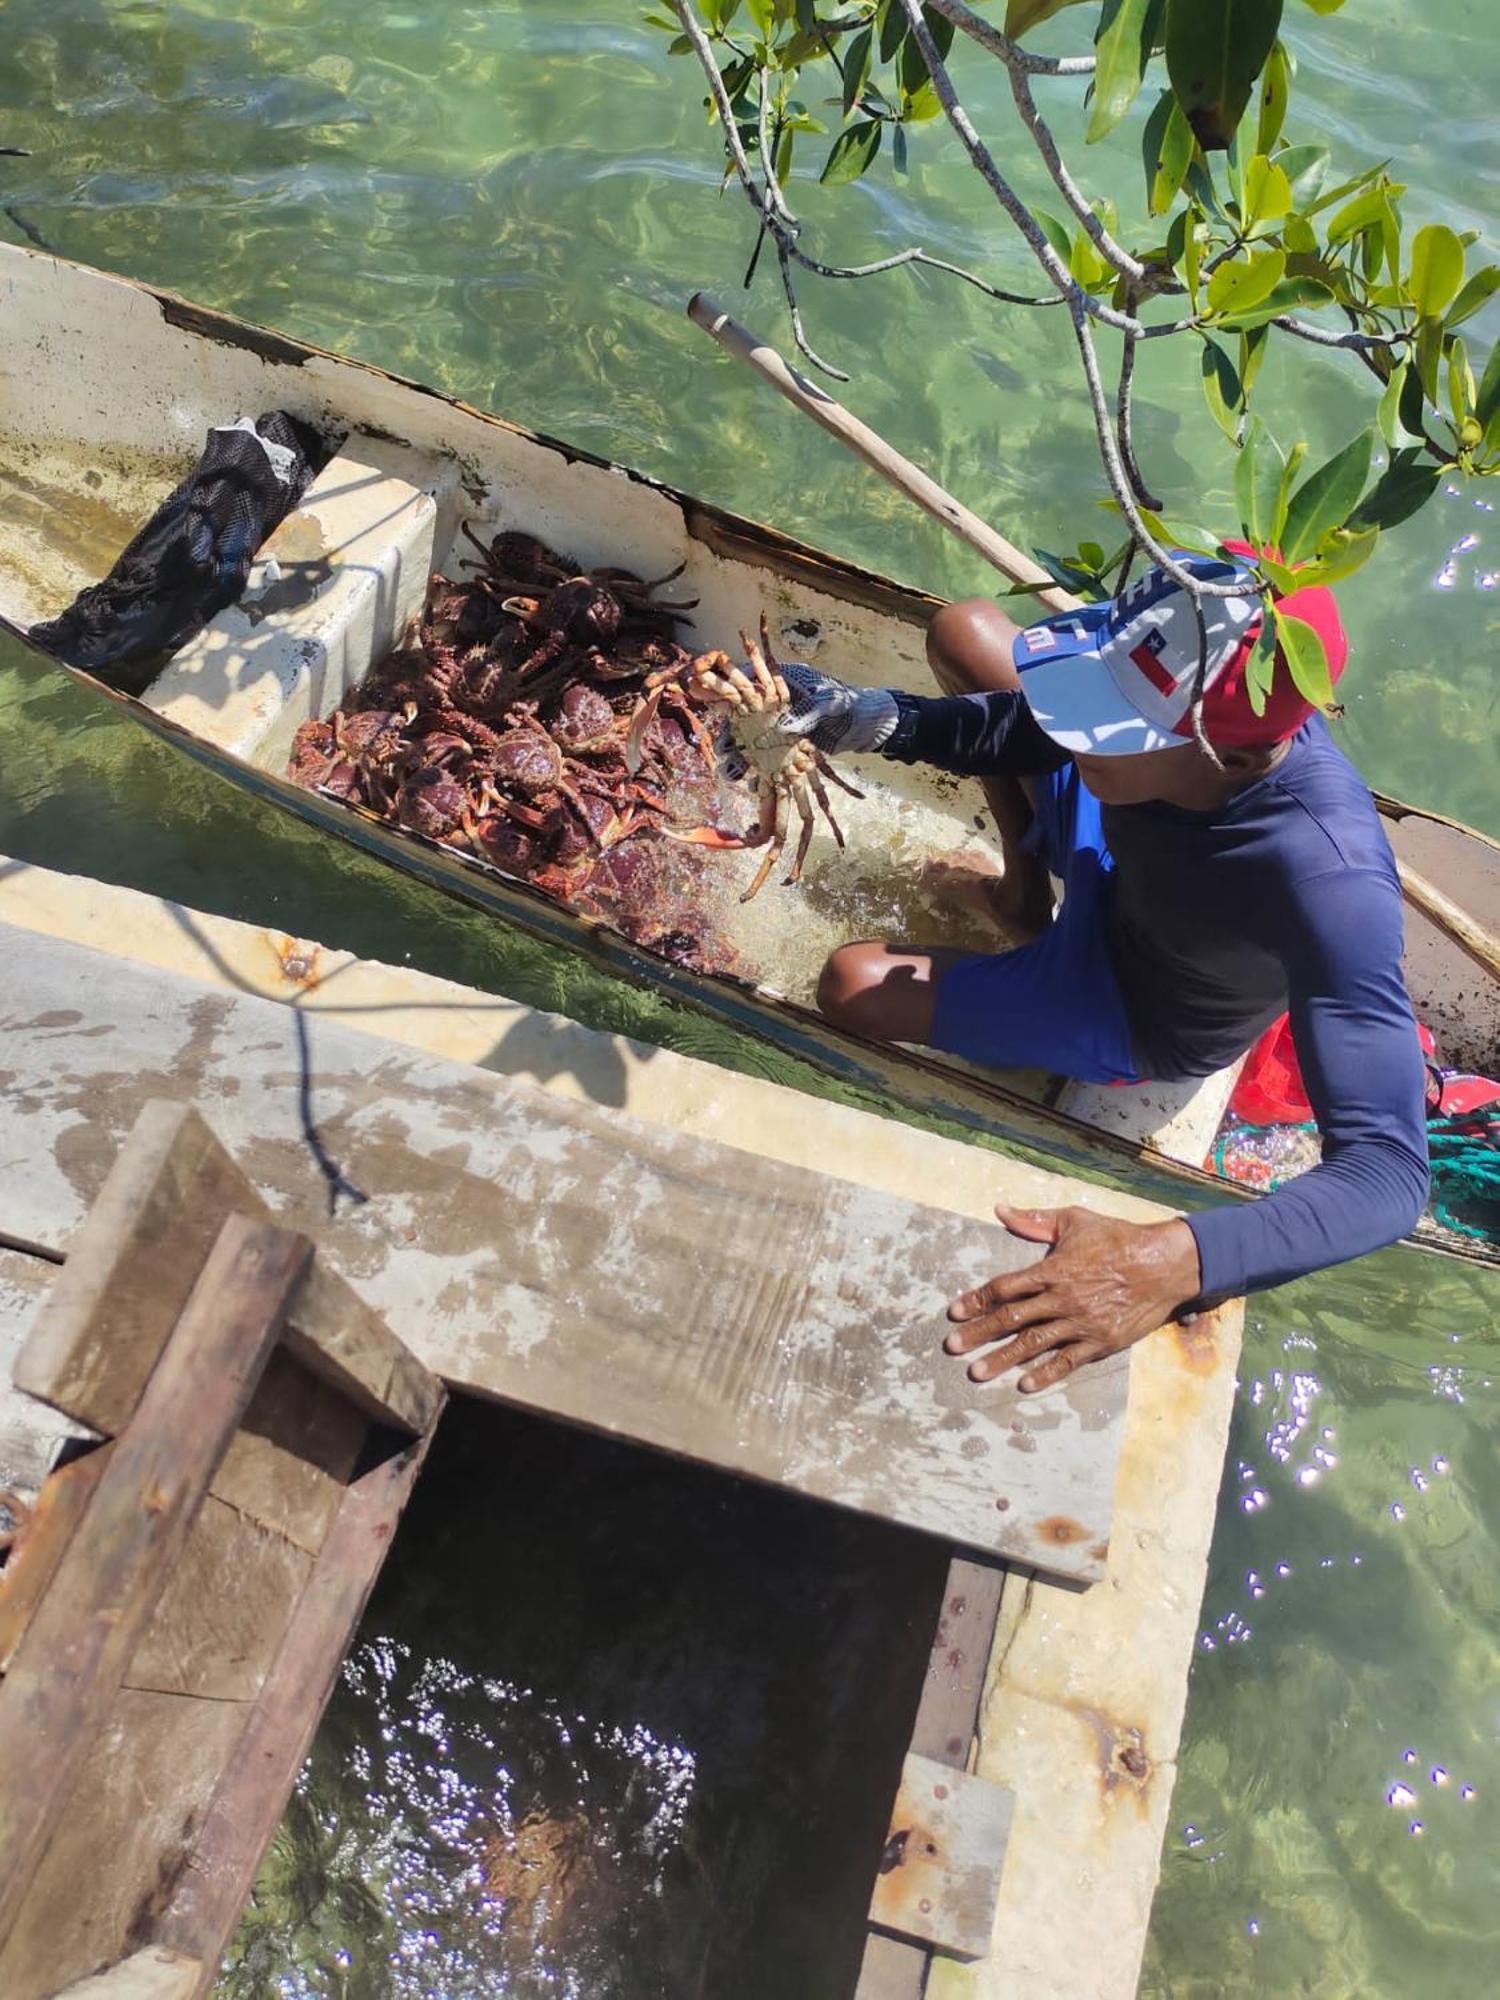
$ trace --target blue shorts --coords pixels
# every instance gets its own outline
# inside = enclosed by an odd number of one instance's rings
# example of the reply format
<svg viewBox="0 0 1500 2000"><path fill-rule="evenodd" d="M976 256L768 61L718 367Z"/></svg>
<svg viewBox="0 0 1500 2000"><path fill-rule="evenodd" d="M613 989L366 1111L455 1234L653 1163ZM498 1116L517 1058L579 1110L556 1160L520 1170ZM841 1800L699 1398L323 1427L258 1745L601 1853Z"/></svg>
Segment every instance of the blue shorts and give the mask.
<svg viewBox="0 0 1500 2000"><path fill-rule="evenodd" d="M935 1005L932 1046L988 1067L1045 1069L1078 1081L1107 1083L1138 1080L1125 1007L1107 945L1107 913L1115 862L1105 846L1099 802L1081 785L1073 762L1037 782L1036 823L1032 831L1051 871L1063 880L1063 896L1057 918L1036 941L1003 954L967 956L942 976Z"/></svg>

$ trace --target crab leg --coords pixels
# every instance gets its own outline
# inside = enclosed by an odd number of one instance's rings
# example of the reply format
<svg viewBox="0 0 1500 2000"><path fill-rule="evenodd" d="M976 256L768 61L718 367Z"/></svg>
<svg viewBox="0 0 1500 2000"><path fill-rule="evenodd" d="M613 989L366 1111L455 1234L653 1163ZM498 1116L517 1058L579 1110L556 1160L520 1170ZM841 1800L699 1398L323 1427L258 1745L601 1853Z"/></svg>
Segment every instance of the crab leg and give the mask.
<svg viewBox="0 0 1500 2000"><path fill-rule="evenodd" d="M784 708L789 704L790 694L786 683L768 664L760 646L742 628L740 635L747 659L754 674L752 690L753 698L748 705L761 709ZM763 617L763 635L766 630Z"/></svg>
<svg viewBox="0 0 1500 2000"><path fill-rule="evenodd" d="M683 843L701 845L716 851L738 850L759 846L767 836L761 832L745 835L729 833L716 827L704 826L685 828L663 825L659 831L667 837Z"/></svg>
<svg viewBox="0 0 1500 2000"><path fill-rule="evenodd" d="M824 815L840 849L844 849L845 841L842 831L834 817L826 790L822 783L816 767L807 772L807 782Z"/></svg>
<svg viewBox="0 0 1500 2000"><path fill-rule="evenodd" d="M801 819L800 836L796 854L790 869L784 880L784 886L794 886L800 881L803 867L811 842L815 825L815 817L811 806L802 792L792 794Z"/></svg>
<svg viewBox="0 0 1500 2000"><path fill-rule="evenodd" d="M846 793L862 801L867 796L843 777L821 751L812 745L817 771L824 777L830 780Z"/></svg>
<svg viewBox="0 0 1500 2000"><path fill-rule="evenodd" d="M643 764L645 738L660 709L664 689L658 687L648 694L635 710L626 737L624 753L626 769L631 778L638 774Z"/></svg>
<svg viewBox="0 0 1500 2000"><path fill-rule="evenodd" d="M715 763L717 753L713 738L682 687L674 683L667 686L661 691L671 713L688 728L699 748L711 766Z"/></svg>
<svg viewBox="0 0 1500 2000"><path fill-rule="evenodd" d="M768 789L763 796L761 824L762 837L769 837L769 843L766 854L754 878L739 899L744 904L753 898L764 884L784 849L786 829L786 794L780 791Z"/></svg>

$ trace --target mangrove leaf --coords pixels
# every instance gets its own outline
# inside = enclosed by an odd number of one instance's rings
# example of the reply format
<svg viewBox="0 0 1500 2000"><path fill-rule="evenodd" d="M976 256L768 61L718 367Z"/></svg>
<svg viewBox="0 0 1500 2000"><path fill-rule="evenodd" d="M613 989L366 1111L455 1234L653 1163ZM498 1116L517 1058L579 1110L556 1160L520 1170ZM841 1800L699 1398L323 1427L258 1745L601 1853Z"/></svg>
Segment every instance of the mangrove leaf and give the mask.
<svg viewBox="0 0 1500 2000"><path fill-rule="evenodd" d="M1167 0L1165 45L1169 78L1200 145L1207 151L1228 148L1243 116L1254 84L1275 44L1282 14L1282 0Z"/></svg>

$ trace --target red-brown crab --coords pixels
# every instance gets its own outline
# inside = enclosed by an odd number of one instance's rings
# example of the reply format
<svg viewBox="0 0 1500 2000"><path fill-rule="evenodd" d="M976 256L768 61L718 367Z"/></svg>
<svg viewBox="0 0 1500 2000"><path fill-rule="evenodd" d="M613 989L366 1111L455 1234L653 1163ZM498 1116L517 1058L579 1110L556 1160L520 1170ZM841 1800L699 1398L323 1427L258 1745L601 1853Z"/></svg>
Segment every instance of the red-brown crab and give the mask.
<svg viewBox="0 0 1500 2000"><path fill-rule="evenodd" d="M291 776L524 879L670 959L727 968L734 955L707 912L718 903L710 845L740 844L729 836L709 835L697 849L656 838L657 830L688 832L713 815L718 801L719 756L703 715L720 698L691 674L692 658L674 633L691 606L659 596L678 573L648 580L629 570L603 567L590 572L520 531L505 531L486 544L464 529L481 559L458 582L434 572L423 612L396 648L327 720L304 726L293 744Z"/></svg>
<svg viewBox="0 0 1500 2000"><path fill-rule="evenodd" d="M359 797L385 777L403 751L405 718L385 709L363 709L350 714L339 708L325 720L312 720L301 725L294 735L287 773L297 783L341 797Z"/></svg>
<svg viewBox="0 0 1500 2000"><path fill-rule="evenodd" d="M825 755L806 739L785 734L778 725L791 699L771 649L768 622L762 614L759 645L743 631L739 634L748 664L742 669L720 650L697 656L687 669L687 686L693 695L717 708L727 723L729 741L746 766L759 801L759 823L750 834L731 834L711 825L672 831L675 838L719 849L767 846L766 856L740 900L747 901L757 894L784 850L789 806L795 806L801 821L799 844L784 883L790 887L799 881L816 825L814 803L821 810L841 850L845 843L822 780L826 778L857 799L865 795L837 773Z"/></svg>

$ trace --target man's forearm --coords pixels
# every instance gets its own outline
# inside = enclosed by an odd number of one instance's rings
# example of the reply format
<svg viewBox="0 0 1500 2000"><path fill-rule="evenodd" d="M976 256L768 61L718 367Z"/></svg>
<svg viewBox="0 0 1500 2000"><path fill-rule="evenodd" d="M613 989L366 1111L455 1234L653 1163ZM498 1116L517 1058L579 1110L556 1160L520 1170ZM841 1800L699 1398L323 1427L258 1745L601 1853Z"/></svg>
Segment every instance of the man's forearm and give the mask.
<svg viewBox="0 0 1500 2000"><path fill-rule="evenodd" d="M1412 1229L1426 1202L1428 1177L1426 1163L1401 1143L1374 1141L1344 1149L1308 1174L1253 1202L1205 1209L1187 1218L1198 1245L1205 1297L1216 1299L1271 1287L1388 1245Z"/></svg>
<svg viewBox="0 0 1500 2000"><path fill-rule="evenodd" d="M886 756L908 763L923 763L960 775L990 775L1021 767L1016 758L1018 726L1028 719L1022 696L1008 693L976 693L946 696L917 696L897 691L898 717L894 731L883 746ZM1024 761L1028 771L1052 767L1044 760L1039 765L1034 756ZM1060 752L1052 759L1054 764L1063 760Z"/></svg>

